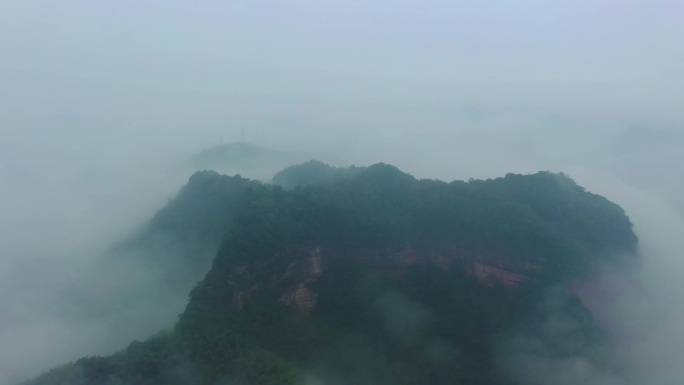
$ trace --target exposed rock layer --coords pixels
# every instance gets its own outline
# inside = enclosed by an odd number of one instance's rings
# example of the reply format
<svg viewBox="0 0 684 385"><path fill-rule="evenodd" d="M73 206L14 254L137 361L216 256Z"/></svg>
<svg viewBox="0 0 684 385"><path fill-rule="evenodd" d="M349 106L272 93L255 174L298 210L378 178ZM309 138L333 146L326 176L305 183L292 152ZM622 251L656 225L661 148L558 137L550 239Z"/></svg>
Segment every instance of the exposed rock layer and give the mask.
<svg viewBox="0 0 684 385"><path fill-rule="evenodd" d="M234 295L233 303L239 310L243 307L245 297L267 288L279 286L285 283L287 288L280 294L278 301L306 312L311 311L318 304L318 295L311 286L326 272L326 267L333 258L351 258L358 264L389 273L398 278L405 274L414 266L434 266L447 271L457 262L465 267L467 273L475 277L486 286L501 285L505 287L514 287L526 281L532 273L542 267L530 260L526 261L514 260L506 256L504 252L483 245L468 247L454 244L434 244L411 246L400 248L374 249L367 248L339 253L332 251L325 251L316 246L295 252L300 255L295 261L282 268L276 268L278 255L255 265L244 265L234 268L231 273L231 282L236 281L240 282Z"/></svg>

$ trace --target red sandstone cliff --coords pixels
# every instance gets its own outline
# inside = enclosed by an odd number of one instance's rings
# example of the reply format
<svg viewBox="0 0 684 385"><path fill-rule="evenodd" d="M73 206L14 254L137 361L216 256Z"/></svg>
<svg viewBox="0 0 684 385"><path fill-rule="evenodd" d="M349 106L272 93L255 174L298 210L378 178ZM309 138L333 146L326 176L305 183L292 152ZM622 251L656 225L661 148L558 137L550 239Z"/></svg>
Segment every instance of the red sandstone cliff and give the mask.
<svg viewBox="0 0 684 385"><path fill-rule="evenodd" d="M398 277L407 273L411 267L419 265L435 266L447 271L456 262L464 264L467 273L475 277L487 286L502 285L506 287L513 287L527 280L532 272L541 267L531 261L512 260L501 251L481 245L468 247L456 244L430 244L398 248L376 249L365 248L346 252L342 255L326 251L316 246L310 247L294 252L294 262L278 268L275 262L279 255L255 264L239 266L231 271L230 282L238 288L232 302L238 309L242 308L246 296L266 288L283 285L287 287L277 299L281 302L307 313L317 305L318 295L311 287L326 271L326 263L333 258L352 258L361 265L388 272Z"/></svg>

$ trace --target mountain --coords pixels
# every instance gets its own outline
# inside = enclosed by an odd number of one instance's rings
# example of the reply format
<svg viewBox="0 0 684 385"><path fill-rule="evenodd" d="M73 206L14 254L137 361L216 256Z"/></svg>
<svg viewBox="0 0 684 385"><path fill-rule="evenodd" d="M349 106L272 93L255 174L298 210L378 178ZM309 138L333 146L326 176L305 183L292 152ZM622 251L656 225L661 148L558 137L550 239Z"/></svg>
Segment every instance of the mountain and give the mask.
<svg viewBox="0 0 684 385"><path fill-rule="evenodd" d="M192 289L188 303L174 327L107 357L88 357L49 371L26 385L64 384L517 384L507 368L506 357L540 353L561 359L580 357L609 372L611 364L598 354L604 336L571 288L604 266L629 264L635 257L638 243L624 210L602 197L588 192L565 175L545 172L486 180L455 181L419 180L387 164L341 169L314 162L288 168L273 178L283 186L205 172L194 174L176 199L154 217L155 225L192 238L220 244L207 275ZM532 340L534 344L510 343L521 339Z"/></svg>

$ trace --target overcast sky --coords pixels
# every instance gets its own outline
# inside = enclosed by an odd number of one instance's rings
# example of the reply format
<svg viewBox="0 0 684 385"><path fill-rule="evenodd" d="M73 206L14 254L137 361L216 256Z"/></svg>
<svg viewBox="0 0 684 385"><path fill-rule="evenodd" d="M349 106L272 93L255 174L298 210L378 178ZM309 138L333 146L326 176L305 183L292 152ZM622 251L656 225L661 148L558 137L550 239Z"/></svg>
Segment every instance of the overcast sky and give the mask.
<svg viewBox="0 0 684 385"><path fill-rule="evenodd" d="M0 123L3 134L2 161L22 165L29 154L37 161L57 157L76 162L145 157L141 153L157 154L184 146L199 146L239 139L239 131L245 127L251 140L269 144L302 146L307 142L327 143L367 136L377 145L380 134L396 137L398 146L426 137L427 144L469 129L468 124L496 115L524 119L539 118L601 122L609 130L646 120L682 121L684 47L684 4L678 1L499 1L493 2L431 1L303 1L91 2L85 1L33 2L7 0L0 3L0 85ZM550 138L564 129L546 123L543 129ZM515 128L515 123L496 122L502 130Z"/></svg>
<svg viewBox="0 0 684 385"><path fill-rule="evenodd" d="M684 210L684 190L679 182L684 150L684 21L684 1L637 0L363 1L75 1L28 1L4 0L0 2L0 235L0 279L15 274L28 258L78 260L151 215L179 188L188 175L166 176L163 166L208 146L240 140L244 129L248 141L275 148L316 152L322 160L338 164L388 162L420 177L459 178L500 176L508 172L565 171L588 188L637 211L647 201L662 212L675 212L674 224ZM654 216L632 211L639 230L646 234ZM0 351L0 373L16 363L7 363L12 351ZM24 316L34 311L21 302L7 307ZM50 349L35 343L24 355L38 355ZM40 362L62 362L50 351ZM9 333L0 331L0 347ZM27 274L29 282L44 276Z"/></svg>

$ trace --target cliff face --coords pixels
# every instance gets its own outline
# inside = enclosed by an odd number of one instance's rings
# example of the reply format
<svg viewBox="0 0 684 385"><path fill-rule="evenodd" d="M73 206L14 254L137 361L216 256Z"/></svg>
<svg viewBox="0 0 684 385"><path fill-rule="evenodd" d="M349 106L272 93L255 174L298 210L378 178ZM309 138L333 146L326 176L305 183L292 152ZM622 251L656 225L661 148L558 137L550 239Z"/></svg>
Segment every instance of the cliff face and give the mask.
<svg viewBox="0 0 684 385"><path fill-rule="evenodd" d="M323 274L323 256L319 246L309 250L299 252L303 254L293 262L282 268L273 267L274 261L278 255L257 265L244 265L234 268L229 275L229 281L236 289L233 298L233 305L239 310L243 308L246 296L257 294L264 289L290 283L279 296L278 301L306 312L311 310L317 305L318 294L309 287L314 282ZM235 284L236 281L241 283L239 285Z"/></svg>
<svg viewBox="0 0 684 385"><path fill-rule="evenodd" d="M354 253L354 258L361 264L381 270L393 273L396 277L400 277L408 272L411 267L419 265L436 266L447 272L455 263L465 267L467 273L475 277L485 286L501 285L505 287L512 287L526 281L534 271L538 270L541 266L525 260L516 260L506 255L504 251L483 244L472 246L465 246L461 243L432 243L420 244L399 249L373 250L368 249L360 250Z"/></svg>
<svg viewBox="0 0 684 385"><path fill-rule="evenodd" d="M242 309L246 296L257 295L265 289L280 287L278 301L307 313L314 309L318 302L318 294L315 290L314 285L321 276L326 273L326 268L336 258L345 258L353 261L357 264L390 274L399 279L415 266L432 266L447 272L456 264L464 267L467 274L473 276L483 285L489 287L500 285L509 288L517 286L528 280L530 276L540 269L540 265L527 261L513 260L502 251L489 248L484 245L468 247L455 243L430 243L400 248L361 248L340 253L333 250L325 250L318 246L307 247L297 251L293 262L281 268L275 267L275 257L255 265L245 264L232 269L229 280L235 285L236 290L233 299L233 305L238 309Z"/></svg>

